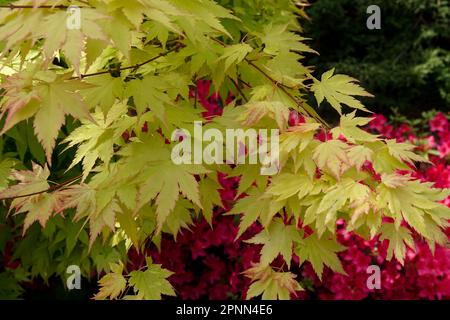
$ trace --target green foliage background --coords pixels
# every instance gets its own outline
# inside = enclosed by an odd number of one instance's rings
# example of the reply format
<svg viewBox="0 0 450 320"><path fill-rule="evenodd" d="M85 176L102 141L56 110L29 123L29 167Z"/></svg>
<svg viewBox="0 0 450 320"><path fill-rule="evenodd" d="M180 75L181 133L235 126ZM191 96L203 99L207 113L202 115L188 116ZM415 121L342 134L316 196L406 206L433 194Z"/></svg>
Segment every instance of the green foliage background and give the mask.
<svg viewBox="0 0 450 320"><path fill-rule="evenodd" d="M312 38L311 46L320 53L320 56L312 56L309 64L316 66L319 74L335 66L338 73L349 74L362 81L364 87L377 97L374 99L366 99L365 103L375 112L389 113L394 108L398 108L401 113L416 117L424 110L436 109L450 111L450 0L381 0L377 1L367 0L318 0L313 2L307 12L312 22L305 24L307 37ZM381 9L382 30L370 30L366 28L367 6L377 4Z"/></svg>

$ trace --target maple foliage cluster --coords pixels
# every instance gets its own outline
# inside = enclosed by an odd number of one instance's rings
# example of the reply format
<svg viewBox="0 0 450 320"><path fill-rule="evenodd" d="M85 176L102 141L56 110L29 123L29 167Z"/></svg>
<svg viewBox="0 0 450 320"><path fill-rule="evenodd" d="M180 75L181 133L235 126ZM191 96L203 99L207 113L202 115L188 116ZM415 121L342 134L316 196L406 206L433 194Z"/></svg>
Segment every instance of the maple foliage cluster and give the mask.
<svg viewBox="0 0 450 320"><path fill-rule="evenodd" d="M307 290L298 293L294 298L301 299L330 299L334 300L349 299L450 299L450 249L438 245L433 254L426 243L415 235L416 251L408 247L404 265L395 260L386 260L388 244L377 237L369 241L351 232L346 231L342 220L337 223L338 241L347 248L339 253L346 275L336 272L326 267L320 280L309 262L304 263L296 272L302 285ZM222 189L220 193L224 208L216 208L212 227L203 219L199 219L191 228L178 235L176 241L169 237L162 239L161 251L152 246L149 250L155 260L161 263L166 268L175 272L170 281L181 298L186 299L206 298L211 299L243 299L251 281L242 273L259 259L261 249L245 242L250 236L259 232L261 228L256 222L241 239L235 240L238 230L238 222L232 217L222 215L231 209L231 204L235 199L239 179L219 173L219 179ZM450 127L448 119L443 113L439 112L430 120L428 128L413 129L409 124L403 123L392 125L384 115L377 113L366 129L401 142L409 141L415 145L418 151L427 152L431 150L438 151L434 155L430 155L431 165L415 170L414 175L423 181L433 182L437 188L450 188L450 165L447 157L450 153ZM223 101L217 93L210 94L210 83L206 81L198 81L197 99L205 108L204 116L209 117L221 114L223 103L227 104L228 100ZM381 272L381 289L369 289L366 283L368 277L367 268L371 265L379 265ZM130 253L131 268L139 268L144 262L143 256L134 251ZM296 125L304 120L298 114L292 113L289 120L291 125ZM450 206L450 196L443 202ZM450 238L450 228L446 232Z"/></svg>
<svg viewBox="0 0 450 320"><path fill-rule="evenodd" d="M0 10L0 111L2 126L0 137L0 225L2 232L0 250L6 252L8 267L0 269L0 274L0 296L20 297L23 283L66 278L69 266L76 265L83 276L99 283L94 299L160 299L164 296L234 298L286 299L310 295L327 298L314 277L302 275L309 264L321 281L328 268L345 276L352 273L346 254L358 240L342 244L349 231L375 243L361 251L385 252L382 258L406 268L414 240L420 236L432 251L448 243L449 208L443 202L450 194L450 188L436 188L414 169L428 168L430 156L445 154L445 125L434 119L435 141L441 148L420 151L413 144L387 138L363 128L371 122L371 114L360 99L372 97L352 76L336 73L334 68L320 74L300 61L308 54L317 54L303 36L304 3L287 0L142 0L136 1L104 0L79 0L81 16L74 29L67 27L67 10L72 1L48 0L19 0ZM260 162L239 161L241 156L255 156L254 148L247 147L237 132L254 134ZM220 139L232 129L233 148ZM329 288L328 292L346 292L354 286L344 283L345 288ZM267 158L275 171L266 176ZM363 277L358 266L353 282ZM339 123L327 123L334 113ZM262 135L261 130L272 132L270 137ZM195 133L205 130L200 140Z"/></svg>

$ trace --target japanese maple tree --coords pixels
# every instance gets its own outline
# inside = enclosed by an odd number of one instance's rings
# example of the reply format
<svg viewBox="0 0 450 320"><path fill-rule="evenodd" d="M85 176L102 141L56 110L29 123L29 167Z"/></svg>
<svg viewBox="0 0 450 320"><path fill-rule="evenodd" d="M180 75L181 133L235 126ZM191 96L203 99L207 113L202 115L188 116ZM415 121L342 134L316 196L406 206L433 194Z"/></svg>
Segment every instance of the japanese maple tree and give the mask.
<svg viewBox="0 0 450 320"><path fill-rule="evenodd" d="M159 245L163 232L175 236L192 223L192 216L203 216L212 225L213 208L223 206L219 193L218 172L240 177L238 196L229 213L240 217L238 238L255 222L262 226L261 231L247 242L262 246L260 260L244 273L252 280L246 298L287 299L303 288L290 270L295 255L301 262L309 260L320 279L325 265L338 272L344 272L337 254L344 248L336 240L336 220L345 219L347 229L368 239L378 236L389 241L388 256L403 263L407 246L413 247L412 229L427 241L431 248L449 241L443 231L450 218L450 209L439 202L450 194L399 170L412 171L415 163L429 160L414 153L412 145L383 138L362 129L372 118L358 97L371 97L353 78L330 71L318 76L300 61L305 52L315 53L302 36L298 18L303 15L303 1L273 0L223 0L218 3L210 0L90 0L82 1L23 0L13 2L0 11L0 49L2 137L11 152L4 153L0 173L2 188L0 196L21 231L13 252L22 264L15 275L47 278L56 274L64 278L67 265L78 264L86 277L103 274L96 298L153 299L176 294L167 279L173 273L148 259L145 269L127 270L127 252L131 247L140 252L151 242ZM280 171L272 176L260 175L261 164L176 164L171 160L172 133L179 128L194 131L193 122L204 120L204 128L213 128L222 132L229 128L264 128L280 130ZM212 81L212 91L231 100L220 115L203 117L205 111L193 93L200 79ZM329 108L320 112L336 112L341 119L335 127L327 123L317 111L326 102ZM78 5L80 21L78 28L68 27L68 6ZM272 262L281 255L286 268L273 267ZM313 93L317 102L311 106L307 101L307 93ZM299 114L304 121L290 121L291 114ZM25 147L19 143L25 131Z"/></svg>

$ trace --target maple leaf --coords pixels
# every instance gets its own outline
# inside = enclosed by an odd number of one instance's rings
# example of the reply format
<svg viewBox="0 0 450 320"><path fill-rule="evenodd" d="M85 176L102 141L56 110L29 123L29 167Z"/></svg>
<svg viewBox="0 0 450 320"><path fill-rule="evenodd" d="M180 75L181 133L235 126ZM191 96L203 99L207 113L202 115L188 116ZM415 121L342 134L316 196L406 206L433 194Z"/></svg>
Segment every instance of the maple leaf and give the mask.
<svg viewBox="0 0 450 320"><path fill-rule="evenodd" d="M104 227L109 227L110 230L114 231L115 227L116 218L116 214L120 211L120 207L115 199L110 202L101 210L99 210L98 207L96 212L92 212L89 216L90 238L89 247L92 248L92 246L97 237L102 231Z"/></svg>
<svg viewBox="0 0 450 320"><path fill-rule="evenodd" d="M243 164L239 166L236 166L228 176L231 177L240 176L239 183L238 191L235 197L238 197L247 190L254 184L260 188L266 187L267 183L268 177L261 174L261 167L258 165L247 164Z"/></svg>
<svg viewBox="0 0 450 320"><path fill-rule="evenodd" d="M42 42L42 51L47 62L52 60L58 50L62 50L73 66L76 72L78 71L84 47L85 39L100 39L106 42L107 38L100 24L109 18L107 15L101 13L97 10L89 8L83 8L83 11L80 15L80 28L70 28L66 27L68 19L68 13L62 10L53 11L47 10L34 10L33 15L30 10L26 13L23 12L11 23L2 24L0 28L0 41L8 39L3 52L7 52L13 46L27 40L33 44L41 40Z"/></svg>
<svg viewBox="0 0 450 320"><path fill-rule="evenodd" d="M372 151L372 163L374 168L376 172L383 173L394 173L397 169L411 170L411 168L403 162L396 157L392 156L386 143L379 141L369 142L364 145Z"/></svg>
<svg viewBox="0 0 450 320"><path fill-rule="evenodd" d="M44 191L50 187L47 181L50 174L50 172L47 166L42 167L37 164L32 163L32 170L12 170L11 175L11 180L19 181L19 183L9 187L9 188L0 192L0 198L7 198L22 197L26 195ZM13 201L15 205L19 204L25 200L17 198Z"/></svg>
<svg viewBox="0 0 450 320"><path fill-rule="evenodd" d="M346 138L348 142L354 143L357 141L365 142L368 141L377 141L379 136L371 134L366 131L359 128L359 127L367 125L373 118L361 117L355 117L356 110L351 113L341 116L340 125L332 129L331 132L336 140L342 135Z"/></svg>
<svg viewBox="0 0 450 320"><path fill-rule="evenodd" d="M328 266L334 271L345 275L346 274L336 253L344 250L345 248L337 243L335 240L329 240L324 237L318 238L316 234L312 234L297 245L295 252L301 260L300 262L309 261L312 265L314 270L321 280L322 277L324 265Z"/></svg>
<svg viewBox="0 0 450 320"><path fill-rule="evenodd" d="M95 77L86 79L86 83L90 85L90 87L86 87L80 92L88 104L93 107L100 106L102 110L106 113L111 107L117 99L121 99L124 93L124 86L121 77L113 77L109 74L104 75L99 75Z"/></svg>
<svg viewBox="0 0 450 320"><path fill-rule="evenodd" d="M47 167L42 167L34 163L32 165L32 171L26 170L13 170L11 176L13 180L19 180L18 184L14 185L0 193L0 198L14 198L11 204L10 208L15 210L15 214L26 213L23 226L23 235L27 230L35 221L38 221L44 228L48 220L57 210L60 205L60 198L58 193L45 193L50 187L47 181L50 173Z"/></svg>
<svg viewBox="0 0 450 320"><path fill-rule="evenodd" d="M321 125L317 123L305 123L288 129L290 131L285 132L280 135L280 154L289 153L294 150L300 153L305 150L312 141L314 137L315 132Z"/></svg>
<svg viewBox="0 0 450 320"><path fill-rule="evenodd" d="M325 191L325 195L322 199L318 208L318 212L332 211L336 211L342 208L347 201L347 200L351 203L357 202L361 203L365 202L368 198L371 191L369 187L361 183L354 181L353 179L345 178Z"/></svg>
<svg viewBox="0 0 450 320"><path fill-rule="evenodd" d="M397 174L386 175L385 173L382 177L382 184L378 185L379 197L378 205L382 208L388 208L388 215L395 219L395 225L398 229L403 219L421 235L425 237L429 242L433 243L436 241L441 244L445 244L447 240L442 231L439 231L439 227L444 227L444 221L445 217L450 217L450 209L446 208L441 204L435 201L439 199L444 200L447 194L439 190L428 189L429 185L416 181L411 180L409 176L401 176Z"/></svg>
<svg viewBox="0 0 450 320"><path fill-rule="evenodd" d="M67 149L78 145L78 149L69 169L73 168L77 164L82 162L83 168L83 181L85 180L97 161L97 159L101 159L104 163L108 164L114 153L114 145L122 141L122 134L134 124L132 120L126 115L127 111L127 106L118 102L110 108L106 116L101 112L97 112L92 115L93 121L82 121L84 125L77 128L62 142L68 144Z"/></svg>
<svg viewBox="0 0 450 320"><path fill-rule="evenodd" d="M264 34L261 36L261 40L264 44L264 52L272 55L276 55L283 51L286 52L292 51L303 52L318 53L303 42L303 41L308 39L302 37L297 34L293 32L288 32L288 25L269 25L264 28Z"/></svg>
<svg viewBox="0 0 450 320"><path fill-rule="evenodd" d="M155 76L147 76L140 80L135 80L130 82L125 90L125 94L133 97L137 112L140 114L144 113L149 107L152 111L163 123L166 122L166 111L164 107L165 106L173 104L172 100L169 97L164 91L167 90L168 84L159 77Z"/></svg>
<svg viewBox="0 0 450 320"><path fill-rule="evenodd" d="M406 248L405 244L409 246L410 248L414 248L414 243L413 239L409 230L401 226L397 227L392 223L386 223L381 226L381 234L380 241L389 240L389 244L387 252L387 260L391 260L393 256L403 265L406 252Z"/></svg>
<svg viewBox="0 0 450 320"><path fill-rule="evenodd" d="M7 114L4 125L1 132L2 135L16 124L33 116L37 110L40 98L33 85L33 78L37 72L36 68L29 65L27 65L23 71L9 76L5 79L1 86L4 91L0 106L2 111L1 116L2 118L6 112Z"/></svg>
<svg viewBox="0 0 450 320"><path fill-rule="evenodd" d="M190 202L185 199L179 199L176 204L173 211L171 213L167 218L164 226L167 228L163 228L163 231L168 232L173 235L175 239L182 228L188 229L193 224L191 210L194 210L193 206Z"/></svg>
<svg viewBox="0 0 450 320"><path fill-rule="evenodd" d="M290 272L275 272L271 267L262 265L257 265L243 272L246 276L252 279L252 282L246 294L246 298L249 299L258 296L262 294L262 299L267 300L273 300L277 299L284 300L288 300L291 295L296 295L296 292L303 290L299 283L295 279L296 275Z"/></svg>
<svg viewBox="0 0 450 320"><path fill-rule="evenodd" d="M147 264L147 270L143 271L132 271L130 274L129 283L134 289L137 295L137 299L154 300L161 300L161 295L175 296L175 293L172 287L167 278L174 273L162 268L161 265L155 264Z"/></svg>
<svg viewBox="0 0 450 320"><path fill-rule="evenodd" d="M76 208L76 213L73 219L76 221L86 218L86 223L89 223L90 233L89 249L91 249L98 235L107 227L112 231L115 231L116 215L121 212L119 200L115 197L115 190L101 184L103 182L98 178L91 180L89 185L83 183L79 185L69 186L55 192L60 198L60 204L57 208L58 213L70 208Z"/></svg>
<svg viewBox="0 0 450 320"><path fill-rule="evenodd" d="M252 126L257 124L266 116L268 116L275 120L278 126L278 128L282 129L286 128L288 122L289 114L289 107L279 101L257 101L255 102L250 102L242 107L246 109L245 110L240 117L244 126Z"/></svg>
<svg viewBox="0 0 450 320"><path fill-rule="evenodd" d="M223 204L218 191L221 187L219 183L215 180L209 177L206 177L199 182L199 187L200 201L203 209L202 211L205 218L211 226L212 225L213 209L215 205L223 207Z"/></svg>
<svg viewBox="0 0 450 320"><path fill-rule="evenodd" d="M64 189L56 191L58 192L60 199L60 205L57 209L58 213L71 208L76 208L76 213L73 220L77 220L88 216L96 210L96 192L93 188L86 184L82 183L81 184L68 186Z"/></svg>
<svg viewBox="0 0 450 320"><path fill-rule="evenodd" d="M319 235L323 234L328 227L329 231L334 233L338 211L348 212L349 211L356 215L366 212L370 209L369 201L370 197L370 188L349 178L345 178L337 183L330 186L317 186L315 193L322 191L325 195L313 196L307 197L304 204L307 208L304 215L303 224L308 225L315 222L315 226Z"/></svg>
<svg viewBox="0 0 450 320"><path fill-rule="evenodd" d="M269 265L280 253L286 262L286 263L290 263L292 255L293 243L301 241L300 232L294 225L285 225L282 220L277 218L269 226L267 230L264 230L252 238L245 241L254 244L264 244L264 245L261 251L261 265Z"/></svg>
<svg viewBox="0 0 450 320"><path fill-rule="evenodd" d="M32 197L19 208L16 212L16 214L27 212L24 222L23 227L23 235L31 225L31 224L38 220L42 227L46 227L45 226L48 220L54 212L54 208L58 206L58 198L53 194L39 194L39 195Z"/></svg>
<svg viewBox="0 0 450 320"><path fill-rule="evenodd" d="M327 169L338 179L349 167L350 162L348 158L347 151L350 148L347 144L339 140L328 140L328 141L321 143L316 147L314 151L313 158L315 162L320 169Z"/></svg>
<svg viewBox="0 0 450 320"><path fill-rule="evenodd" d="M385 141L388 148L389 153L394 157L400 161L411 163L415 162L414 161L430 163L430 161L423 157L411 151L415 148L412 144L406 143L399 143L394 139L390 139Z"/></svg>
<svg viewBox="0 0 450 320"><path fill-rule="evenodd" d="M139 249L141 235L139 231L138 222L132 210L128 208L124 208L124 206L120 206L120 212L116 212L116 219L119 224L119 228L123 230L126 235L135 247L137 249Z"/></svg>
<svg viewBox="0 0 450 320"><path fill-rule="evenodd" d="M259 218L263 226L267 227L271 223L272 219L283 207L286 201L274 201L260 190L253 188L248 191L247 196L239 200L227 214L242 214L238 232L236 238L237 239Z"/></svg>
<svg viewBox="0 0 450 320"><path fill-rule="evenodd" d="M17 180L9 188L0 190L0 196L16 199L6 202L10 210L23 216L24 233L35 221L43 225L43 240L34 248L39 231L25 236L16 254L26 266L30 261L33 275L49 277L64 264L51 269L49 251L64 249L61 257L81 256L80 265L86 271L109 272L99 280L100 290L96 299L120 298L129 287L135 295L125 295L125 299L160 299L162 294L175 295L167 279L171 272L149 262L146 270L133 271L128 282L121 264L109 264L126 259L126 252L132 244L139 250L146 238L160 248L162 233L178 234L191 226L201 211L211 225L215 206L222 206L216 172L240 178L233 209L228 214L240 214L238 237L257 221L264 229L248 242L262 245L261 264L245 272L252 279L247 298L286 299L302 289L289 269L293 253L303 261L309 261L320 278L326 266L343 273L337 254L342 249L335 240L337 218L344 218L346 230L390 239L388 256L403 259L407 245L413 244L409 226L426 240L431 249L449 241L444 231L450 218L450 209L441 203L450 193L397 173L397 169L409 169L412 162L424 160L407 144L382 139L361 129L370 119L356 116L356 111L341 116L339 126L328 131L326 124L306 100L312 90L320 107L325 99L341 114L344 105L354 109L366 110L356 97L372 96L359 86L355 79L329 71L323 74L320 81L310 76L312 69L299 62L301 52L314 52L304 42L295 15L303 12L291 4L281 10L263 1L236 1L225 8L211 0L143 0L133 1L88 1L97 8L82 8L81 29L66 28L67 12L50 8L0 10L1 86L0 111L4 125L1 131L14 140L19 158L28 159L27 151L42 162L33 139L33 129L49 163L59 138L67 115L71 116L66 127L69 137L63 141L76 153L70 168L78 164L82 166L82 181L74 186L75 179L50 188L48 168L34 165L32 170L13 171L7 159L0 162L0 189L11 180ZM208 118L204 129L251 128L280 129L280 174L269 177L260 175L260 165L227 166L175 165L170 160L172 143L168 139L175 128L188 128L205 113ZM45 0L20 0L17 5L56 5L65 2ZM294 111L303 113L305 122L289 128L289 114ZM68 154L62 154L51 176L59 176ZM322 143L315 134L321 127L334 138ZM269 266L280 254L287 264L276 271ZM313 234L303 240L304 231L297 228L299 223L312 229ZM377 177L363 169L367 161L372 162ZM382 217L394 218L394 223L385 226ZM33 127L18 123L34 118ZM64 215L67 219L48 220L56 214ZM30 258L22 253L30 248L34 250ZM269 14L263 16L251 14L263 10ZM234 100L222 109L220 104ZM4 152L11 150L7 142ZM305 83L312 79L312 86Z"/></svg>
<svg viewBox="0 0 450 320"><path fill-rule="evenodd" d="M15 166L16 162L14 159L7 158L0 160L0 190L4 189L8 186L8 182L10 177L11 169Z"/></svg>
<svg viewBox="0 0 450 320"><path fill-rule="evenodd" d="M232 64L237 64L241 62L246 56L249 53L254 49L249 45L245 43L241 43L241 44L232 45L225 48L222 56L220 56L219 60L225 60L225 67L223 71L225 74Z"/></svg>
<svg viewBox="0 0 450 320"><path fill-rule="evenodd" d="M35 116L34 123L33 122L35 132L45 151L48 163L51 164L51 159L52 153L58 133L65 120L65 115L69 114L78 119L87 119L92 120L89 111L89 107L85 104L77 90L86 86L77 80L70 80L68 74L62 75L58 75L49 71L38 73L36 76L39 81L25 97L15 94L17 88L8 88L6 93L9 98L2 105L3 112L8 111L7 121L3 129L3 133L19 121ZM21 88L26 89L22 85L22 81L32 76L28 75L18 76L11 79L11 87L15 82Z"/></svg>
<svg viewBox="0 0 450 320"><path fill-rule="evenodd" d="M314 83L311 87L311 91L314 92L317 102L320 105L325 98L340 115L342 112L342 104L346 104L350 107L368 112L368 111L359 101L351 96L361 96L372 97L372 95L356 84L357 80L349 76L338 74L333 76L335 69L331 69L323 74L320 81L314 78Z"/></svg>
<svg viewBox="0 0 450 320"><path fill-rule="evenodd" d="M111 265L112 272L108 273L101 278L98 282L100 289L98 293L93 297L97 300L103 300L109 297L111 299L115 299L125 290L127 285L127 281L123 275L123 266L119 264Z"/></svg>
<svg viewBox="0 0 450 320"><path fill-rule="evenodd" d="M360 145L349 147L347 155L351 165L353 165L359 170L361 170L364 165L367 161L372 161L373 155L373 151L370 149L364 146Z"/></svg>
<svg viewBox="0 0 450 320"><path fill-rule="evenodd" d="M182 10L184 14L194 18L196 20L199 27L202 31L208 29L217 31L231 38L233 37L230 34L220 21L220 18L225 18L235 20L240 20L231 13L231 11L219 5L214 1L209 0L203 1L192 1L172 0L171 4L175 5L177 9ZM185 16L178 16L178 20L182 23L187 20ZM194 36L192 31L188 29L190 36ZM188 27L183 24L184 29Z"/></svg>
<svg viewBox="0 0 450 320"><path fill-rule="evenodd" d="M166 162L160 165L152 167L148 171L149 178L141 187L139 193L140 193L141 203L154 199L157 207L156 213L157 215L157 233L159 233L164 223L169 215L174 209L180 193L186 197L199 207L203 208L200 199L198 183L192 173L206 173L202 167L198 167L198 170L187 165L176 165L171 162Z"/></svg>
<svg viewBox="0 0 450 320"><path fill-rule="evenodd" d="M55 52L59 49L63 50L74 66L75 70L78 70L81 58L81 53L84 48L84 41L86 37L92 38L106 40L106 37L98 23L101 20L109 18L105 15L101 14L98 11L84 7L83 12L80 16L81 20L79 29L70 29L66 27L68 17L66 12L62 11L58 11L46 16L41 23L40 26L33 35L34 39L43 38L46 40L43 46L43 51L47 59L53 58ZM53 37L47 37L50 32Z"/></svg>
<svg viewBox="0 0 450 320"><path fill-rule="evenodd" d="M302 174L295 174L283 173L274 178L271 185L267 191L268 193L272 194L277 197L277 200L283 200L295 195L300 200L311 192L314 186L312 179L306 175Z"/></svg>

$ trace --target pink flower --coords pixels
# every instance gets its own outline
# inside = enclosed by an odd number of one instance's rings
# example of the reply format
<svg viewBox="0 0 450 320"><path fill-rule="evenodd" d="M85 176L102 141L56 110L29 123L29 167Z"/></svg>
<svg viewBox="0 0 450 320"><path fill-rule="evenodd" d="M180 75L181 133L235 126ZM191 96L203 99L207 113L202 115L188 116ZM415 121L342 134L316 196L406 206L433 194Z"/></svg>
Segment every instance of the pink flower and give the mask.
<svg viewBox="0 0 450 320"><path fill-rule="evenodd" d="M427 139L428 146L429 148L433 148L436 147L436 141L434 136L429 136Z"/></svg>
<svg viewBox="0 0 450 320"><path fill-rule="evenodd" d="M442 157L446 157L449 153L450 155L450 142L445 142L437 147L438 150L441 156Z"/></svg>
<svg viewBox="0 0 450 320"><path fill-rule="evenodd" d="M324 130L320 130L316 135L315 138L320 141L323 142L333 139L332 134L329 132Z"/></svg>
<svg viewBox="0 0 450 320"><path fill-rule="evenodd" d="M369 124L369 128L372 129L377 130L378 132L382 132L381 131L386 124L387 120L382 114L378 114L374 116L372 121Z"/></svg>
<svg viewBox="0 0 450 320"><path fill-rule="evenodd" d="M431 131L435 132L439 132L448 131L449 127L449 123L447 118L442 112L438 112L433 119L430 120L429 123Z"/></svg>

